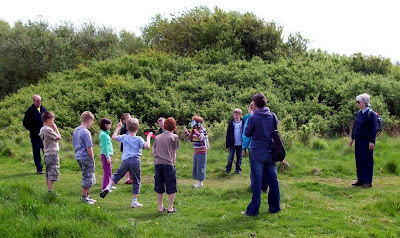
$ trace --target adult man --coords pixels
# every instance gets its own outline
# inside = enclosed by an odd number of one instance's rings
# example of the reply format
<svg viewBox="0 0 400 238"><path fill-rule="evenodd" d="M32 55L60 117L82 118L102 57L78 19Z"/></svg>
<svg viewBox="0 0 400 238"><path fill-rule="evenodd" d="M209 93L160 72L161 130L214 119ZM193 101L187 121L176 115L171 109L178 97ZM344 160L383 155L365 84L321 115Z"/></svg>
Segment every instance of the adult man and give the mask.
<svg viewBox="0 0 400 238"><path fill-rule="evenodd" d="M252 99L254 103L254 112L248 119L248 123L245 129L245 134L247 137L251 137L250 156L251 177L252 201L248 206L246 211L242 212L242 214L253 216L258 215L261 202L261 193L263 176L265 176L266 181L269 188L268 196L269 212L272 213L276 213L280 211L280 198L279 183L277 177L277 170L275 162L272 160L271 151L272 137L274 130L274 124L278 124L278 119L274 113L272 113L266 105L266 99L264 95L260 93L254 95Z"/></svg>
<svg viewBox="0 0 400 238"><path fill-rule="evenodd" d="M32 146L33 156L38 175L39 174L43 174L43 166L41 160L40 150L43 149L43 145L42 141L39 136L40 129L43 127L42 114L47 110L42 105L42 101L40 95L34 95L32 99L33 103L31 107L28 108L25 114L23 121L23 125L26 129L30 131L30 135Z"/></svg>

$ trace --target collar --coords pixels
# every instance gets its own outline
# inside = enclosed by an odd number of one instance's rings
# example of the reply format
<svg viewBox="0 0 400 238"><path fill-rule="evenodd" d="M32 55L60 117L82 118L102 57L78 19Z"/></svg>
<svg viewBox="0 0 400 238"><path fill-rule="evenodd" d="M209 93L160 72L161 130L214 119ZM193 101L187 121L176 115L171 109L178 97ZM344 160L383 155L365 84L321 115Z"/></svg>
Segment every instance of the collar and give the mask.
<svg viewBox="0 0 400 238"><path fill-rule="evenodd" d="M361 111L363 112L361 113L364 113L369 110L369 107L367 107Z"/></svg>

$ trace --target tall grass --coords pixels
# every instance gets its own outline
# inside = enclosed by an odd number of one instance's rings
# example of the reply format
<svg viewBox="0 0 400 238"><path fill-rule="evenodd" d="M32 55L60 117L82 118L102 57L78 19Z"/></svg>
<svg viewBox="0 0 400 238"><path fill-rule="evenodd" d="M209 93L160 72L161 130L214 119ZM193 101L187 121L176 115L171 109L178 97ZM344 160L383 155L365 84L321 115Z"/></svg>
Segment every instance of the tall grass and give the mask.
<svg viewBox="0 0 400 238"><path fill-rule="evenodd" d="M252 232L257 237L399 237L400 189L397 165L400 161L398 149L400 138L383 136L377 142L375 153L374 181L371 189L354 188L350 185L355 179L354 150L348 146L348 138L310 140L309 145L294 141L288 153L289 170L278 173L281 189L281 201L282 211L277 214L268 214L267 194L263 194L260 215L256 217L247 217L240 215L240 211L245 210L251 198L248 157L244 157L242 174L227 174L223 172L227 161L228 151L224 149L222 140L214 140L208 155L206 180L204 188L194 189L191 177L192 161L191 143L181 142L177 160L178 190L174 206L180 211L170 214L157 212L156 194L153 190L154 177L153 164L150 150L144 151L142 158L142 186L139 200L145 207L134 209L129 207L131 199L131 185L117 184L118 189L102 199L98 196L102 175L101 164L99 160L99 147L95 144L97 184L92 189L92 196L99 201L93 206L80 203L80 192L81 174L70 142L62 141L60 150L61 166L60 181L55 183L55 190L63 196L57 197L47 193L44 175L36 175L29 144L23 141L16 144L6 141L2 142L2 151L11 148L14 152L14 157L2 152L0 159L0 237L250 237ZM113 172L121 162L117 144L113 144L116 151L113 162Z"/></svg>

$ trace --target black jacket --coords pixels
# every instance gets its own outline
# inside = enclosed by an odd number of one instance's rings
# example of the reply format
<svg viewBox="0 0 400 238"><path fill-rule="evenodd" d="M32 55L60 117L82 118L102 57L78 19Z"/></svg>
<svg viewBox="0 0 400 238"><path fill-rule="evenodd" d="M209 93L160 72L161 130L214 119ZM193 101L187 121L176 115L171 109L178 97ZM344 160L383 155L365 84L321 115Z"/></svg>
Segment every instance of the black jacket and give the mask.
<svg viewBox="0 0 400 238"><path fill-rule="evenodd" d="M42 115L46 110L46 108L42 106L40 108L40 114L36 107L32 104L32 106L28 108L25 114L23 121L23 125L26 129L30 131L30 137L32 138L39 137L38 133L39 135L40 130L43 126Z"/></svg>
<svg viewBox="0 0 400 238"><path fill-rule="evenodd" d="M233 126L234 119L233 119L229 122L226 137L226 148L229 148L235 146L234 129L234 124ZM244 123L245 123L244 120L240 119L242 123L242 132L240 133L243 133Z"/></svg>

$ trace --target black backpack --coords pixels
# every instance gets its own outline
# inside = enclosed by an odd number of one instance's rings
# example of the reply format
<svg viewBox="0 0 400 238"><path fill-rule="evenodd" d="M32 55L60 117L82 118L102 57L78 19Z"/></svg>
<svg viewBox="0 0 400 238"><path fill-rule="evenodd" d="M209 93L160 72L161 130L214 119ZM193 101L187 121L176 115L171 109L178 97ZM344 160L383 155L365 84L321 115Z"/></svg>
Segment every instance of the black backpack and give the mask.
<svg viewBox="0 0 400 238"><path fill-rule="evenodd" d="M271 150L272 160L275 162L280 162L284 160L286 155L286 150L285 150L283 142L279 134L277 127L277 123L274 115L272 115L273 117L273 128L274 126L273 141L271 147L272 152Z"/></svg>
<svg viewBox="0 0 400 238"><path fill-rule="evenodd" d="M376 126L377 130L377 132L376 136L378 136L383 130L384 124L384 120L380 117L379 113L372 111L374 110L369 109L368 112L368 119L371 113L372 112L373 112L377 115L378 119L377 121L378 121Z"/></svg>

